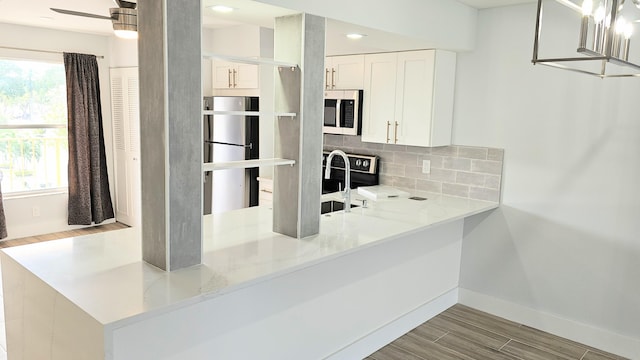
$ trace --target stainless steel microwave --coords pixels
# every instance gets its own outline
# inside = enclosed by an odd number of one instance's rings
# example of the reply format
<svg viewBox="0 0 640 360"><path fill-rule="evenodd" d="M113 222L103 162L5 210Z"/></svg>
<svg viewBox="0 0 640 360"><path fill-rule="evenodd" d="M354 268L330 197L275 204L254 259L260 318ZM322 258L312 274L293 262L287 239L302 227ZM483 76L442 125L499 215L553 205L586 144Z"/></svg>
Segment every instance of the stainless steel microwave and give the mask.
<svg viewBox="0 0 640 360"><path fill-rule="evenodd" d="M324 94L324 121L323 132L331 134L354 135L360 135L362 128L361 117L362 119L362 100L363 90L327 90Z"/></svg>

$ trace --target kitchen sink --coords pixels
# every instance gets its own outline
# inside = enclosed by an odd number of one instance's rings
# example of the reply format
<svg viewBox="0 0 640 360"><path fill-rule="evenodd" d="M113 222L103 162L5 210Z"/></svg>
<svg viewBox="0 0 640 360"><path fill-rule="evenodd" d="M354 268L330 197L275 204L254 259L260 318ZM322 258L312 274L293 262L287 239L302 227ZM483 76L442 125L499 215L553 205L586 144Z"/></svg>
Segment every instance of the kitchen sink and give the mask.
<svg viewBox="0 0 640 360"><path fill-rule="evenodd" d="M339 201L325 201L321 203L321 214L325 214L337 211L343 210L344 208L344 203ZM358 207L358 205L351 204L351 208Z"/></svg>

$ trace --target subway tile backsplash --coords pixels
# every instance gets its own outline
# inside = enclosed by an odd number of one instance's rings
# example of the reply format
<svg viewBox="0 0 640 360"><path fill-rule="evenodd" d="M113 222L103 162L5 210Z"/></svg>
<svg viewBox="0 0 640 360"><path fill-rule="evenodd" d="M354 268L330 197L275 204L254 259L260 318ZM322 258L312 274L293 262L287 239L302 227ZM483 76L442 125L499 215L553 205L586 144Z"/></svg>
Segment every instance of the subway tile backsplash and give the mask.
<svg viewBox="0 0 640 360"><path fill-rule="evenodd" d="M328 151L338 149L350 153L376 155L380 156L380 184L388 185L412 190L431 192L460 197L497 202L500 202L500 194L504 154L504 149L455 145L440 147L428 148L387 144L363 143L360 136L349 136L324 134L324 149ZM422 174L422 160L431 160L431 174Z"/></svg>

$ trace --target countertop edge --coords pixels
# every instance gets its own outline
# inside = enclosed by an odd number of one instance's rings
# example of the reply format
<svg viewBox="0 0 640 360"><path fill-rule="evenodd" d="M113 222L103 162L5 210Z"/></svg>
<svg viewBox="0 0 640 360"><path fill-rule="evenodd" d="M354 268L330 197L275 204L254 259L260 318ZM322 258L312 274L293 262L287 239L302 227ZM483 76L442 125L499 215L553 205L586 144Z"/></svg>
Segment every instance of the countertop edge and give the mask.
<svg viewBox="0 0 640 360"><path fill-rule="evenodd" d="M370 243L346 250L284 269L279 270L256 278L226 287L217 291L199 295L159 308L154 309L118 320L110 322L102 322L106 329L114 330L153 317L205 301L213 299L275 279L290 274L301 271L310 267L340 258L367 249L384 244L393 240L435 227L441 225L454 222L482 213L497 209L501 204L495 203L483 208L477 209L470 212L411 229Z"/></svg>

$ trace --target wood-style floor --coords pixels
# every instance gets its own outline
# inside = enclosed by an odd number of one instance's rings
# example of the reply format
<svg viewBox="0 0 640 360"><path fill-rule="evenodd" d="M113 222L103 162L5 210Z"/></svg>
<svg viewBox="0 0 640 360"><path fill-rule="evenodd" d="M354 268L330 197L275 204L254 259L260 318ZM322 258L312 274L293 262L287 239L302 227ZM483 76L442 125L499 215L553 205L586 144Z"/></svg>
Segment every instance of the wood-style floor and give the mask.
<svg viewBox="0 0 640 360"><path fill-rule="evenodd" d="M96 226L60 232L36 236L0 241L0 248L4 248L40 242L72 237L109 231L126 228L129 226L115 221L114 223L105 224Z"/></svg>
<svg viewBox="0 0 640 360"><path fill-rule="evenodd" d="M583 345L539 330L479 311L463 305L457 304L411 331L368 357L367 360L522 360L620 360L624 358Z"/></svg>

